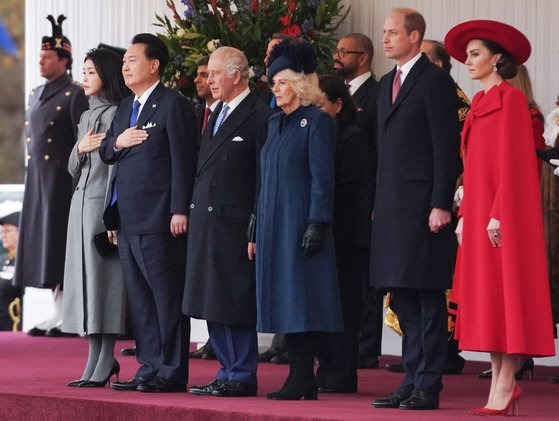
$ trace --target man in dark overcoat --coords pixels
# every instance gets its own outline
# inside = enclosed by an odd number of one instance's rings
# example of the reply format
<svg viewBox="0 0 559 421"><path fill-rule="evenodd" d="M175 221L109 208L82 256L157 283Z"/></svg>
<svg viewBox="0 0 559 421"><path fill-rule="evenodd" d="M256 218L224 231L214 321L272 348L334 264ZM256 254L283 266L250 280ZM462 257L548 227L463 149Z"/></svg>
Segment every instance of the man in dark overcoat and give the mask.
<svg viewBox="0 0 559 421"><path fill-rule="evenodd" d="M374 54L374 49L372 41L369 37L361 33L352 33L341 37L333 54L335 73L344 78L352 96L358 108L358 124L366 136L369 152L369 170L367 174L369 214L371 213L374 205L374 180L376 172L377 149L376 142L377 132L376 128L378 84L371 72L371 67ZM369 281L369 269L367 264L366 272L364 278L363 293L364 301L361 315L359 345L359 356L358 367L363 368L378 368L381 352L383 321L383 294L370 290Z"/></svg>
<svg viewBox="0 0 559 421"><path fill-rule="evenodd" d="M378 163L375 206L372 225L371 283L376 288L383 288L392 291L391 307L397 315L403 332L402 360L405 372L404 378L398 389L389 396L374 400L373 406L383 408L418 409L438 409L444 367L446 358L447 322L445 291L451 284L451 249L453 232L450 225L453 197L459 164L459 125L456 117L457 103L455 85L448 72L431 63L428 58L420 53L420 46L425 30L425 22L421 14L411 8L393 9L385 20L383 43L386 56L397 61L397 66L380 80L378 111Z"/></svg>
<svg viewBox="0 0 559 421"><path fill-rule="evenodd" d="M221 366L214 380L208 384L191 387L190 392L195 394L225 396L255 396L257 389L256 371L258 360L256 325L255 266L247 257L247 231L250 215L253 210L258 176L257 166L260 149L266 138L268 118L272 111L248 89L249 70L247 59L241 51L231 47L221 47L212 54L208 63L209 83L214 97L222 100L203 135L199 153L195 185L190 208L190 228L183 312L189 316L207 320L209 335L215 353Z"/></svg>
<svg viewBox="0 0 559 421"><path fill-rule="evenodd" d="M48 82L32 90L29 99L25 124L27 148L27 170L17 253L14 285L21 287L49 288L53 290L54 312L51 318L42 322L28 332L32 336L63 336L60 329L62 322L62 291L68 218L73 187L72 178L67 169L68 158L76 140L78 123L81 114L90 106L81 86L72 80L70 72L72 64L72 48L69 39L62 34L62 23L66 18L61 14L56 21L50 14L47 18L51 23L53 34L42 38L39 64L41 76Z"/></svg>
<svg viewBox="0 0 559 421"><path fill-rule="evenodd" d="M190 331L189 321L181 313L181 298L183 294L186 235L188 224L188 208L194 181L196 154L196 124L193 109L183 96L165 87L159 80L170 57L165 44L155 35L145 33L136 35L124 56L122 70L125 82L135 95L126 98L119 104L113 123L99 149L100 158L114 168L103 219L108 230L117 230L118 248L128 295L129 308L136 345L136 358L141 365L131 381L112 383L111 388L119 390L138 390L144 392L177 392L186 390L188 375L188 350ZM112 231L110 239L116 240Z"/></svg>

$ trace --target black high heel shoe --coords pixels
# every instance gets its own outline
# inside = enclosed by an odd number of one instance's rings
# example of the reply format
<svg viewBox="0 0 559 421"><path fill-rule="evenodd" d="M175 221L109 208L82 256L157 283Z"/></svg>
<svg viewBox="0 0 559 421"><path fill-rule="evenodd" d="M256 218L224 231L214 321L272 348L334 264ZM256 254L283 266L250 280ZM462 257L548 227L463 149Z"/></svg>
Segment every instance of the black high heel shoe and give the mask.
<svg viewBox="0 0 559 421"><path fill-rule="evenodd" d="M515 380L519 380L523 379L525 373L528 372L528 377L531 381L533 377L534 366L534 362L532 358L527 358L524 362L520 368L515 374ZM479 373L478 376L480 378L492 378L492 370L487 370Z"/></svg>
<svg viewBox="0 0 559 421"><path fill-rule="evenodd" d="M96 381L88 380L90 381L85 381L78 385L77 387L105 387L108 381L110 387L110 378L115 374L118 382L119 380L120 366L117 360L115 359L111 370L107 377L101 381Z"/></svg>
<svg viewBox="0 0 559 421"><path fill-rule="evenodd" d="M79 387L82 383L86 381L87 380L77 380L67 383L67 386L70 387Z"/></svg>

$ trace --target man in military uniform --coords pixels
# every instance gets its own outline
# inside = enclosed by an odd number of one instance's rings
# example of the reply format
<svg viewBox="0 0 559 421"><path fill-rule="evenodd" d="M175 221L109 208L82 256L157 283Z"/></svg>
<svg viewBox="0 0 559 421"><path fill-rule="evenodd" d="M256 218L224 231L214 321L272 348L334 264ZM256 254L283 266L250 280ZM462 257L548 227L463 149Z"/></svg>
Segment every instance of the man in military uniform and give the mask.
<svg viewBox="0 0 559 421"><path fill-rule="evenodd" d="M21 289L12 285L17 244L18 240L18 229L20 217L20 212L14 212L0 218L1 233L0 236L2 244L7 253L5 261L0 263L0 330L5 331L12 330L13 324L8 309L13 300L21 296Z"/></svg>
<svg viewBox="0 0 559 421"><path fill-rule="evenodd" d="M49 288L53 290L54 300L54 313L52 317L33 328L28 333L35 336L61 336L62 308L62 289L68 216L73 187L72 179L67 170L68 157L76 140L77 126L80 116L88 107L88 102L81 86L72 80L70 72L72 62L71 45L69 39L63 35L61 25L65 18L62 14L56 20L50 14L47 18L52 24L53 36L43 36L39 63L41 76L48 82L31 91L26 118L27 170L20 228L14 284L21 287Z"/></svg>

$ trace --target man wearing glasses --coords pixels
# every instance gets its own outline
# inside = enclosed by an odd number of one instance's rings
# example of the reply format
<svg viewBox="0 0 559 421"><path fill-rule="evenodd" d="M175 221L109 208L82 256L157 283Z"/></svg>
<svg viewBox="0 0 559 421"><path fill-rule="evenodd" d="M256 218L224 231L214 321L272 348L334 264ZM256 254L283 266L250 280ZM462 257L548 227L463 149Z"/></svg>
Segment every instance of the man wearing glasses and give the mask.
<svg viewBox="0 0 559 421"><path fill-rule="evenodd" d="M358 107L358 123L366 135L369 147L370 161L368 176L370 187L370 212L374 206L374 199L376 168L376 117L378 84L371 72L371 66L374 53L373 43L369 37L361 33L353 33L345 36L340 39L333 53L334 71L340 76L344 78ZM361 318L359 344L359 358L358 367L363 368L375 368L379 366L379 357L381 353L382 323L383 323L382 294L369 293L368 278L368 263L363 284L364 292L363 296L368 298L364 304Z"/></svg>

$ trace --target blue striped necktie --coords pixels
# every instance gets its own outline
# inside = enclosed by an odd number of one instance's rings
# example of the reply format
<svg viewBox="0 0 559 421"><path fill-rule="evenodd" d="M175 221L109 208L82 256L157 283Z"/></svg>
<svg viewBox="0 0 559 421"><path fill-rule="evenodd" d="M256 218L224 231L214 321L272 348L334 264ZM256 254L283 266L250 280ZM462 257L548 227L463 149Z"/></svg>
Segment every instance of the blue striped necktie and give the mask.
<svg viewBox="0 0 559 421"><path fill-rule="evenodd" d="M229 108L228 104L224 104L216 120L213 130L212 136L216 136L215 135L225 118L228 112Z"/></svg>

